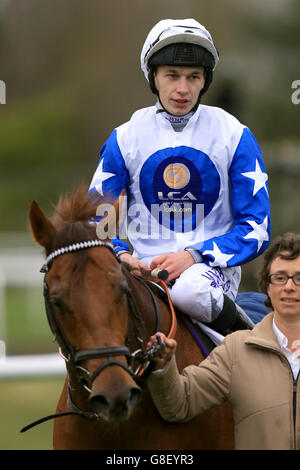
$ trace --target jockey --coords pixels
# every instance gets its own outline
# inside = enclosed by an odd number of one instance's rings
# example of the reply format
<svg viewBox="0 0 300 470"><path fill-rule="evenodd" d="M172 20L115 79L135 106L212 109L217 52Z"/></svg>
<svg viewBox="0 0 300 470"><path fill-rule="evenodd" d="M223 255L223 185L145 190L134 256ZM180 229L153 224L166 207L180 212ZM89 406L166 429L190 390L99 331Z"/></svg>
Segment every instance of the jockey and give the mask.
<svg viewBox="0 0 300 470"><path fill-rule="evenodd" d="M144 269L160 268L169 271L170 292L173 304L201 325L222 332L251 327L235 304L241 276L241 265L254 259L268 247L270 236L270 211L266 170L260 149L251 131L234 117L222 109L201 104L201 98L210 86L219 55L211 36L204 26L193 19L175 20L167 19L159 22L149 32L141 52L141 68L157 101L155 105L136 111L129 121L114 130L100 151L100 160L90 186L90 192L100 198L109 195L116 199L125 188L126 193L123 197L126 204L126 236L120 235L112 240L116 255L137 273ZM124 239L128 239L133 249L133 254Z"/></svg>

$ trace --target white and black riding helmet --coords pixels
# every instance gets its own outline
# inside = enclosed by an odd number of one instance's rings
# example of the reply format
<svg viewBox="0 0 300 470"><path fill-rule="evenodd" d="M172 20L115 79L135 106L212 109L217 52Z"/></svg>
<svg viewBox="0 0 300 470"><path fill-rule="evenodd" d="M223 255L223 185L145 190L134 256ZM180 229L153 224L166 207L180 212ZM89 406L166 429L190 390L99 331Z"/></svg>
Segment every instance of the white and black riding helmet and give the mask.
<svg viewBox="0 0 300 470"><path fill-rule="evenodd" d="M207 90L212 81L213 73L219 59L219 55L211 36L205 27L193 19L186 19L180 20L166 19L159 22L152 28L147 37L142 49L141 58L141 67L153 93L158 94L155 86L154 75L157 66L162 65L185 66L203 66L205 71L205 84L200 93L198 103L200 102L201 97Z"/></svg>

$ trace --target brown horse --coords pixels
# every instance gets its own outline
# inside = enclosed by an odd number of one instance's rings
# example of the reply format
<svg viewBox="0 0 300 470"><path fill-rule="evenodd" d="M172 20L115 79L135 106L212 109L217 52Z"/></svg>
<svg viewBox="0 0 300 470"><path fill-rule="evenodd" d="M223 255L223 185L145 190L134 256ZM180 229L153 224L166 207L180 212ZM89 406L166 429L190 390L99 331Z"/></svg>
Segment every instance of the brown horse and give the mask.
<svg viewBox="0 0 300 470"><path fill-rule="evenodd" d="M157 412L147 389L146 364L151 358L145 349L149 336L159 330L168 335L171 327L171 314L160 288L148 281L140 281L116 257L109 241L97 239L95 226L90 219L95 216L97 203L88 196L85 188L80 188L68 198L61 198L51 219L47 218L35 201L31 204L30 215L31 228L36 241L45 248L46 254L44 292L48 320L66 362L67 376L56 411L62 415L54 420L54 449L148 450L179 449L233 449L233 423L231 409L227 403L217 407L184 424L170 423L164 421ZM179 315L176 333L178 366L180 370L188 364L199 364L204 356ZM146 372L138 374L136 368L141 363Z"/></svg>

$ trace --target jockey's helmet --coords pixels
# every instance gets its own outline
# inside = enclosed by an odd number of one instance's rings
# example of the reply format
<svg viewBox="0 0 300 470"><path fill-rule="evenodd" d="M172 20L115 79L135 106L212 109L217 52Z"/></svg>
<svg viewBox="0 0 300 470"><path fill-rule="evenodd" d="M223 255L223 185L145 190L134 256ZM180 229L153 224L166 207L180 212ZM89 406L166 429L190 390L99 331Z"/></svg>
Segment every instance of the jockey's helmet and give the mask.
<svg viewBox="0 0 300 470"><path fill-rule="evenodd" d="M158 22L150 31L143 46L141 56L141 67L153 93L158 94L155 86L154 75L157 66L162 65L185 66L203 66L205 71L205 84L199 95L199 103L201 97L207 90L212 81L213 73L219 59L219 55L211 36L205 27L193 19L186 19L180 20L166 19Z"/></svg>

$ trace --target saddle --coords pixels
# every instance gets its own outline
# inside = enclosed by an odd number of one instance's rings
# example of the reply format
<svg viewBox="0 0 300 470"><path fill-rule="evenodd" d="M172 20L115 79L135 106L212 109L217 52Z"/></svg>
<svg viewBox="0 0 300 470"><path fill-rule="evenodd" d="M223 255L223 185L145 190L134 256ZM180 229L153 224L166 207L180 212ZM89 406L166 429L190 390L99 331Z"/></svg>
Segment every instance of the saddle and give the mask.
<svg viewBox="0 0 300 470"><path fill-rule="evenodd" d="M191 318L173 305L175 311L176 317L181 319L189 330L204 356L207 357L210 353L222 340L226 335L241 329L252 329L255 324L240 305L235 302L236 310L237 310L236 319L232 329L222 330L215 328L213 324L203 324L206 330L211 330L217 333L218 340L211 338L215 335L210 335L200 327L199 323L191 321ZM169 304L170 300L166 292L154 282L150 282L151 288L157 296L167 304Z"/></svg>
<svg viewBox="0 0 300 470"><path fill-rule="evenodd" d="M180 310L173 305L173 308L175 312L177 319L181 319L185 324L189 330L200 349L206 358L210 353L216 346L216 345L208 335L195 323L185 314ZM170 300L166 292L154 282L149 282L149 284L156 296L169 305Z"/></svg>

